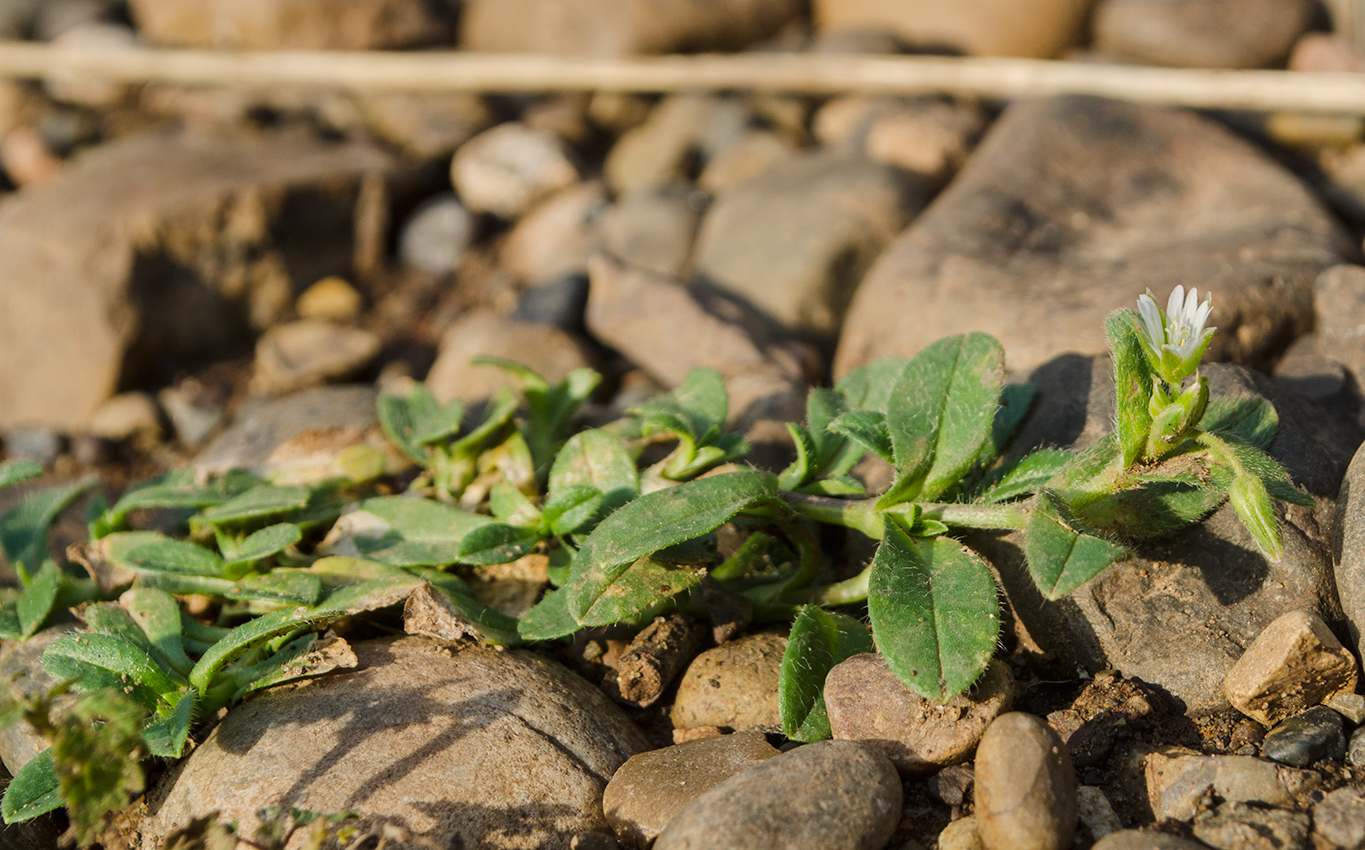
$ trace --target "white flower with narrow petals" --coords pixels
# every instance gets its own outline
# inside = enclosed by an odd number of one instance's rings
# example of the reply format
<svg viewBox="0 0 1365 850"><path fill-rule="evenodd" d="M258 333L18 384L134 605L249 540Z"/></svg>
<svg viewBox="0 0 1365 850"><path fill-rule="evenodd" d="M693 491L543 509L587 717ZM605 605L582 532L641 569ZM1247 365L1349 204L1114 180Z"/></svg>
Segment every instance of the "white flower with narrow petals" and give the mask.
<svg viewBox="0 0 1365 850"><path fill-rule="evenodd" d="M1212 311L1211 294L1206 296L1202 304L1198 299L1198 290L1192 287L1187 296L1182 285L1177 285L1172 292L1164 316L1150 291L1138 298L1138 306L1143 332L1140 336L1144 350L1154 370L1168 383L1177 384L1194 373L1216 329L1204 327Z"/></svg>

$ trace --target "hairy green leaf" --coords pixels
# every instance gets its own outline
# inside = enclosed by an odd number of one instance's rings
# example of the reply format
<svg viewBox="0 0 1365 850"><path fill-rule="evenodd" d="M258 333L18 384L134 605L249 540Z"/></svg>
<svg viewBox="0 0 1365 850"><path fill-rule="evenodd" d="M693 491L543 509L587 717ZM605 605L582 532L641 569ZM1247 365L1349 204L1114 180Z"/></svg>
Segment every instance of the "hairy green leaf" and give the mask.
<svg viewBox="0 0 1365 850"><path fill-rule="evenodd" d="M155 651L153 656L168 669L173 670L182 676L187 675L194 664L185 653L182 641L181 614L180 608L174 597L164 591L151 588L134 588L124 593L120 598L119 603L141 630Z"/></svg>
<svg viewBox="0 0 1365 850"><path fill-rule="evenodd" d="M784 734L794 740L810 742L830 738L831 730L823 693L826 676L834 666L854 655L876 651L871 635L862 621L807 605L798 614L793 624L781 664L778 693L780 713Z"/></svg>
<svg viewBox="0 0 1365 850"><path fill-rule="evenodd" d="M184 682L172 672L168 673L143 650L128 640L114 635L94 634L71 634L58 639L43 654L43 667L56 678L76 680L78 690L89 693L106 687L123 691L151 711L163 700L175 701L183 691Z"/></svg>
<svg viewBox="0 0 1365 850"><path fill-rule="evenodd" d="M39 477L44 473L41 465L35 461L26 459L13 459L0 464L0 490L23 481Z"/></svg>
<svg viewBox="0 0 1365 850"><path fill-rule="evenodd" d="M186 744L196 704L196 698L194 692L186 692L177 701L169 714L146 725L143 729L141 735L150 755L174 759L181 758Z"/></svg>
<svg viewBox="0 0 1365 850"><path fill-rule="evenodd" d="M74 500L93 485L95 479L87 478L73 483L46 489L28 496L16 506L0 517L0 547L23 583L27 583L31 573L40 567L47 554L47 538L49 529L60 513Z"/></svg>
<svg viewBox="0 0 1365 850"><path fill-rule="evenodd" d="M394 566L436 566L459 562L460 543L469 532L492 521L489 517L473 514L432 500L402 496L387 496L362 500L336 523L325 551L329 554L358 556Z"/></svg>
<svg viewBox="0 0 1365 850"><path fill-rule="evenodd" d="M889 403L910 362L909 358L894 356L879 359L849 372L835 384L835 390L845 398L850 409L861 409L885 414Z"/></svg>
<svg viewBox="0 0 1365 850"><path fill-rule="evenodd" d="M632 619L679 594L698 585L702 577L702 571L679 566L651 556L644 556L618 569L612 581L583 611L578 620L582 626L607 626ZM572 581L568 589L571 614L573 602Z"/></svg>
<svg viewBox="0 0 1365 850"><path fill-rule="evenodd" d="M1113 311L1104 322L1115 370L1116 390L1116 425L1115 432L1124 467L1130 467L1144 455L1153 421L1148 408L1154 374L1142 348L1139 336L1143 332L1139 326L1139 318L1133 310Z"/></svg>
<svg viewBox="0 0 1365 850"><path fill-rule="evenodd" d="M557 455L549 476L549 490L552 495L558 491L580 485L593 487L603 494L603 510L609 513L637 496L640 488L639 477L634 459L623 441L615 435L602 429L591 429L572 436Z"/></svg>
<svg viewBox="0 0 1365 850"><path fill-rule="evenodd" d="M301 528L291 523L279 523L256 531L239 542L235 542L228 536L220 534L218 538L220 551L226 563L224 573L227 578L238 579L255 564L282 551L302 540Z"/></svg>
<svg viewBox="0 0 1365 850"><path fill-rule="evenodd" d="M459 553L460 562L480 566L510 563L529 553L543 538L539 530L500 523L492 523L471 530L461 541Z"/></svg>
<svg viewBox="0 0 1365 850"><path fill-rule="evenodd" d="M1259 449L1266 449L1274 439L1279 427L1278 415L1272 403L1262 398L1224 398L1211 399L1199 425L1200 429L1214 433L1221 437L1245 443Z"/></svg>
<svg viewBox="0 0 1365 850"><path fill-rule="evenodd" d="M978 679L993 654L999 631L999 607L996 588L990 569L979 557L948 537L914 541L894 522L887 522L883 539L874 558L868 588L868 607L876 641L892 672L914 692L927 699L943 703L962 692Z"/></svg>
<svg viewBox="0 0 1365 850"><path fill-rule="evenodd" d="M567 604L567 593L562 590L551 590L528 612L521 618L517 625L517 632L523 640L530 641L551 640L569 636L579 630L580 626L569 612Z"/></svg>
<svg viewBox="0 0 1365 850"><path fill-rule="evenodd" d="M1042 449L1026 456L986 489L976 501L984 503L999 503L1033 493L1045 486L1073 457L1071 452L1054 449Z"/></svg>
<svg viewBox="0 0 1365 850"><path fill-rule="evenodd" d="M464 411L462 402L457 399L442 405L424 384L414 382L403 396L389 395L381 396L377 404L377 414L383 431L390 441L419 465L426 466L429 460L425 447L454 435L460 430Z"/></svg>
<svg viewBox="0 0 1365 850"><path fill-rule="evenodd" d="M1029 571L1036 585L1048 599L1058 599L1080 586L1111 564L1126 557L1128 553L1123 547L1094 535L1077 530L1066 516L1064 508L1053 493L1043 492L1039 496L1032 511L1026 533L1025 553Z"/></svg>
<svg viewBox="0 0 1365 850"><path fill-rule="evenodd" d="M603 494L596 488L589 485L569 485L571 486L553 489L542 507L543 523L556 535L565 536L581 530L590 524L599 513L604 502Z"/></svg>
<svg viewBox="0 0 1365 850"><path fill-rule="evenodd" d="M18 771L5 789L3 798L0 802L0 811L6 824L13 824L33 819L61 807L63 802L61 796L51 750L47 748L28 762Z"/></svg>
<svg viewBox="0 0 1365 850"><path fill-rule="evenodd" d="M138 573L156 572L215 577L222 576L225 566L221 557L209 550L190 542L169 538L155 532L120 532L108 536L97 542L95 553L112 563Z"/></svg>
<svg viewBox="0 0 1365 850"><path fill-rule="evenodd" d="M834 433L850 438L880 457L888 463L894 463L892 440L885 415L879 412L866 410L849 410L839 416L830 423L828 427Z"/></svg>
<svg viewBox="0 0 1365 850"><path fill-rule="evenodd" d="M208 524L217 525L240 523L281 516L300 510L308 506L312 493L307 487L296 485L287 486L259 485L216 506L205 510L199 515L199 519Z"/></svg>
<svg viewBox="0 0 1365 850"><path fill-rule="evenodd" d="M61 578L60 570L52 560L46 559L21 593L17 601L16 612L22 636L26 638L31 636L42 626L55 604Z"/></svg>

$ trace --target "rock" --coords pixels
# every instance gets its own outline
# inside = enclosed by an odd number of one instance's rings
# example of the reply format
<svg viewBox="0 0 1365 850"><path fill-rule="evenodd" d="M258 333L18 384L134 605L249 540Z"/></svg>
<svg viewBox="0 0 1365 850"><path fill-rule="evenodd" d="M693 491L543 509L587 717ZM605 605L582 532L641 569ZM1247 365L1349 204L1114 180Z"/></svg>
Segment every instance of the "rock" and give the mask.
<svg viewBox="0 0 1365 850"><path fill-rule="evenodd" d="M605 178L615 193L622 194L687 182L697 168L737 142L747 131L753 117L748 108L737 100L713 95L688 94L666 97L651 110L645 122L623 133L609 152L604 165Z"/></svg>
<svg viewBox="0 0 1365 850"><path fill-rule="evenodd" d="M785 136L769 130L753 129L746 131L712 158L698 176L697 185L703 190L714 195L726 191L736 185L766 172L775 166L793 157L797 150Z"/></svg>
<svg viewBox="0 0 1365 850"><path fill-rule="evenodd" d="M1259 753L1259 747L1266 734L1266 728L1258 722L1250 718L1244 717L1234 725L1229 735L1228 750L1239 755L1253 755Z"/></svg>
<svg viewBox="0 0 1365 850"><path fill-rule="evenodd" d="M896 169L846 155L820 152L798 156L718 196L703 221L695 252L695 270L718 287L746 300L791 332L828 346L833 343L856 283L881 250L928 199L927 188Z"/></svg>
<svg viewBox="0 0 1365 850"><path fill-rule="evenodd" d="M377 136L387 142L401 147L412 156L424 160L436 160L448 155L475 135L494 123L493 113L479 96L465 92L395 92L374 92L355 96L358 118Z"/></svg>
<svg viewBox="0 0 1365 850"><path fill-rule="evenodd" d="M1266 757L1283 764L1303 768L1321 760L1340 760L1344 758L1347 744L1343 721L1340 715L1325 706L1316 706L1286 719L1268 732L1262 743L1262 751Z"/></svg>
<svg viewBox="0 0 1365 850"><path fill-rule="evenodd" d="M155 45L236 50L360 50L394 48L439 42L449 37L449 30L430 5L417 0L342 0L324 3L314 0L131 0L129 10L143 38Z"/></svg>
<svg viewBox="0 0 1365 850"><path fill-rule="evenodd" d="M986 850L1032 850L1037 847L1058 850L1070 847L1077 822L1076 782L1069 754L1059 738L1040 718L1019 711L999 715L986 731L977 749L975 764L975 814L978 832Z"/></svg>
<svg viewBox="0 0 1365 850"><path fill-rule="evenodd" d="M7 692L25 698L44 696L61 682L42 667L41 658L48 648L59 639L78 630L74 624L66 623L44 628L26 640L6 640L0 643L0 679L6 682ZM0 760L11 775L16 773L34 757L49 747L49 742L26 722L21 721L0 728ZM75 694L68 693L56 698L53 709L60 711L68 707L78 699Z"/></svg>
<svg viewBox="0 0 1365 850"><path fill-rule="evenodd" d="M1031 640L1068 663L1096 673L1109 668L1168 690L1192 713L1216 712L1229 706L1220 683L1254 637L1285 611L1306 610L1331 623L1340 617L1327 558L1333 511L1331 496L1340 482L1342 459L1353 441L1333 420L1306 401L1289 399L1272 380L1232 365L1208 364L1201 371L1209 378L1213 398L1269 398L1280 414L1280 429L1268 452L1287 468L1292 479L1318 499L1317 508L1284 508L1281 526L1286 552L1276 563L1262 558L1231 506L1224 504L1202 523L1135 547L1135 556L1108 569L1061 600L1045 601L1024 571L1016 537L973 538L975 546L998 568L1015 616ZM1023 446L1044 442L1065 446L1078 435L1091 440L1107 429L1112 415L1112 376L1099 362L1081 362L1048 377L1036 403L1037 415L1051 424L1042 432L1024 424L1019 438ZM1056 378L1070 376L1073 386L1057 390Z"/></svg>
<svg viewBox="0 0 1365 850"><path fill-rule="evenodd" d="M1076 767L1096 767L1112 762L1112 754L1117 747L1147 727L1159 728L1170 722L1172 711L1158 689L1139 680L1125 679L1115 670L1097 672L1067 709L1049 714L1046 719L1066 744Z"/></svg>
<svg viewBox="0 0 1365 850"><path fill-rule="evenodd" d="M35 461L44 466L50 466L62 454L65 444L64 436L51 428L15 426L3 429L0 433L0 442L3 442L5 453L9 458L21 458Z"/></svg>
<svg viewBox="0 0 1365 850"><path fill-rule="evenodd" d="M587 273L588 261L598 243L597 222L608 205L605 189L600 181L587 181L573 186L544 201L518 220L503 242L500 253L503 269L518 280L536 285Z"/></svg>
<svg viewBox="0 0 1365 850"><path fill-rule="evenodd" d="M924 175L945 179L955 172L965 160L986 126L987 118L977 105L937 100L918 99L904 102L887 109L872 119L866 131L864 149L868 159Z"/></svg>
<svg viewBox="0 0 1365 850"><path fill-rule="evenodd" d="M490 52L572 54L606 57L642 53L737 49L770 35L803 12L798 0L726 0L699 4L690 0L594 0L567 5L554 0L466 0L460 29L462 46L470 50Z"/></svg>
<svg viewBox="0 0 1365 850"><path fill-rule="evenodd" d="M18 187L31 186L45 181L57 175L63 167L63 160L55 154L37 131L27 126L18 126L9 131L0 142L0 162L11 181Z"/></svg>
<svg viewBox="0 0 1365 850"><path fill-rule="evenodd" d="M291 445L296 446L329 433L354 433L356 441L364 441L366 433L378 432L375 389L368 385L315 387L280 398L258 400L243 407L229 428L201 451L192 464L201 475L216 475L231 469L246 469L261 475L268 475L277 469L272 457L289 453Z"/></svg>
<svg viewBox="0 0 1365 850"><path fill-rule="evenodd" d="M128 94L128 84L84 77L80 74L53 68L43 78L45 91L55 100L96 109L107 109L118 105ZM137 48L138 35L129 26L105 22L88 22L67 30L51 41L52 47L90 53L127 53Z"/></svg>
<svg viewBox="0 0 1365 850"><path fill-rule="evenodd" d="M443 335L436 359L424 383L443 402L458 398L470 403L486 400L500 387L514 385L514 381L496 366L472 365L468 361L479 356L501 357L527 366L553 384L563 380L572 369L589 366L591 358L584 344L571 335L551 326L523 323L501 318L491 313L481 312L462 317Z"/></svg>
<svg viewBox="0 0 1365 850"><path fill-rule="evenodd" d="M1091 850L1206 850L1205 845L1191 839L1169 834L1145 830L1132 829L1112 833L1094 844Z"/></svg>
<svg viewBox="0 0 1365 850"><path fill-rule="evenodd" d="M305 319L271 327L258 341L253 365L252 390L259 394L281 394L331 380L353 376L371 363L380 351L381 343L377 336L365 330L347 327L320 320Z"/></svg>
<svg viewBox="0 0 1365 850"><path fill-rule="evenodd" d="M399 259L404 265L434 274L454 274L473 239L476 229L474 218L452 193L444 193L425 201L412 213L403 227L399 239Z"/></svg>
<svg viewBox="0 0 1365 850"><path fill-rule="evenodd" d="M949 806L961 806L968 797L968 792L974 782L974 771L969 764L949 765L925 780L925 786L931 797Z"/></svg>
<svg viewBox="0 0 1365 850"><path fill-rule="evenodd" d="M730 420L746 426L760 420L802 420L806 393L800 361L769 334L762 321L732 302L710 297L675 280L628 268L602 256L593 259L586 323L595 337L626 355L669 387L679 387L692 367L712 367L722 374L730 391Z"/></svg>
<svg viewBox="0 0 1365 850"><path fill-rule="evenodd" d="M1345 850L1362 850L1365 846L1365 791L1356 787L1343 787L1330 792L1314 805L1312 815L1315 836L1328 846Z"/></svg>
<svg viewBox="0 0 1365 850"><path fill-rule="evenodd" d="M943 828L937 839L936 850L985 850L985 846L982 842L977 829L976 820L974 816L969 815L953 821Z"/></svg>
<svg viewBox="0 0 1365 850"><path fill-rule="evenodd" d="M1324 700L1324 705L1341 715L1354 727L1365 723L1365 694L1339 692Z"/></svg>
<svg viewBox="0 0 1365 850"><path fill-rule="evenodd" d="M585 275L568 275L523 290L510 317L515 321L550 325L571 333L580 334L585 331L584 316L588 300L589 282Z"/></svg>
<svg viewBox="0 0 1365 850"><path fill-rule="evenodd" d="M520 120L533 129L551 132L569 144L576 146L588 146L595 141L595 129L589 120L588 111L591 95L584 91L545 96L530 103L521 111Z"/></svg>
<svg viewBox="0 0 1365 850"><path fill-rule="evenodd" d="M168 831L212 812L237 822L240 836L258 836L258 810L268 805L291 805L318 812L356 811L365 825L391 823L442 846L490 847L565 846L577 832L608 831L599 802L608 778L627 758L648 748L639 730L606 698L568 670L531 653L478 646L448 647L427 639L404 637L354 645L361 666L352 671L269 690L232 710L168 781L168 789L150 809L142 846L153 849Z"/></svg>
<svg viewBox="0 0 1365 850"><path fill-rule="evenodd" d="M1332 266L1320 274L1314 284L1314 307L1316 334L1319 340L1319 350L1323 355L1344 365L1359 380L1365 376L1365 310L1362 305L1365 294L1365 267L1343 264Z"/></svg>
<svg viewBox="0 0 1365 850"><path fill-rule="evenodd" d="M1365 513L1360 508L1365 491L1365 448L1356 453L1342 482L1337 507L1337 521L1333 548L1336 556L1335 578L1350 637L1358 655L1365 649L1365 640L1361 637L1365 629Z"/></svg>
<svg viewBox="0 0 1365 850"><path fill-rule="evenodd" d="M1291 611L1277 618L1260 633L1229 671L1224 683L1224 690L1234 708L1268 726L1278 723L1286 717L1323 702L1334 693L1354 691L1358 677L1356 661L1319 617L1307 611Z"/></svg>
<svg viewBox="0 0 1365 850"><path fill-rule="evenodd" d="M115 441L144 438L150 441L158 440L162 433L161 415L156 403L148 394L141 392L127 392L112 397L103 403L95 410L85 428L85 432L97 437Z"/></svg>
<svg viewBox="0 0 1365 850"><path fill-rule="evenodd" d="M826 680L825 696L833 738L859 741L885 754L904 777L926 776L943 767L966 761L991 722L1011 707L1014 694L1013 676L1002 662L991 661L982 676L970 690L941 705L915 695L898 680L878 653L852 656L831 669Z"/></svg>
<svg viewBox="0 0 1365 850"><path fill-rule="evenodd" d="M693 193L658 191L642 191L623 196L603 212L599 221L599 231L603 250L628 266L663 276L680 276L688 265L702 209L701 201Z"/></svg>
<svg viewBox="0 0 1365 850"><path fill-rule="evenodd" d="M576 182L579 174L562 141L551 132L534 130L518 122L508 122L476 135L457 150L451 165L452 181L461 200L471 210L490 213L506 218L514 218L531 208L536 202Z"/></svg>
<svg viewBox="0 0 1365 850"><path fill-rule="evenodd" d="M1184 750L1153 752L1146 761L1146 782L1152 809L1157 819L1187 820L1195 816L1201 800L1209 791L1226 801L1252 803L1269 806L1292 806L1296 795L1312 790L1321 780L1316 773L1282 766L1250 756L1227 755L1204 756Z"/></svg>
<svg viewBox="0 0 1365 850"><path fill-rule="evenodd" d="M708 726L726 727L739 731L753 729L772 732L781 728L777 689L781 659L786 647L786 638L780 634L761 633L744 636L702 653L690 665L679 683L671 718L674 727L680 729Z"/></svg>
<svg viewBox="0 0 1365 850"><path fill-rule="evenodd" d="M604 793L602 806L606 817L619 838L629 846L643 850L651 845L668 823L690 802L717 784L752 766L780 754L759 732L739 732L729 735L692 741L632 756L613 776Z"/></svg>
<svg viewBox="0 0 1365 850"><path fill-rule="evenodd" d="M1365 768L1365 728L1359 728L1352 733L1348 744L1347 763L1357 768Z"/></svg>
<svg viewBox="0 0 1365 850"><path fill-rule="evenodd" d="M830 850L876 850L885 846L899 822L903 790L893 766L882 756L857 743L838 741L824 741L802 746L754 766L718 784L689 803L663 830L654 845L655 850L696 850L721 846L734 850L764 850L773 846Z"/></svg>
<svg viewBox="0 0 1365 850"><path fill-rule="evenodd" d="M1165 296L1177 283L1215 293L1212 323L1219 328L1209 358L1256 363L1311 325L1311 280L1341 254L1341 230L1296 178L1216 123L1187 112L1085 97L1063 97L1015 103L996 121L964 169L931 208L889 246L863 280L848 311L835 364L837 375L882 356L913 354L942 336L972 330L992 333L1004 344L1010 368L1026 373L1066 351L1104 351L1103 318L1115 308L1128 307L1148 288Z"/></svg>
<svg viewBox="0 0 1365 850"><path fill-rule="evenodd" d="M1082 785L1077 788L1077 810L1079 822L1084 825L1092 837L1097 840L1122 829L1122 823L1109 800L1101 788L1088 785Z"/></svg>
<svg viewBox="0 0 1365 850"><path fill-rule="evenodd" d="M1121 59L1161 65L1203 68L1259 68L1282 64L1299 36L1310 27L1314 14L1313 5L1303 0L1116 0L1101 0L1094 10L1094 48Z"/></svg>
<svg viewBox="0 0 1365 850"><path fill-rule="evenodd" d="M0 287L0 361L30 365L0 376L0 426L25 422L76 430L115 389L147 371L238 350L253 328L266 326L293 302L289 268L346 269L350 264L356 226L354 215L362 184L381 179L392 165L390 157L365 146L320 144L299 137L267 135L254 139L172 136L133 137L104 145L77 159L52 180L0 202L0 251L6 258L6 275Z"/></svg>
<svg viewBox="0 0 1365 850"><path fill-rule="evenodd" d="M1193 831L1196 838L1217 850L1308 850L1311 825L1309 816L1302 813L1273 809L1265 809L1237 802L1224 802L1212 811L1201 812L1194 818Z"/></svg>
<svg viewBox="0 0 1365 850"><path fill-rule="evenodd" d="M889 30L911 46L951 49L974 55L1003 56L1052 57L1071 44L1080 32L1090 4L1084 0L1033 0L1002 5L983 0L946 4L925 0L814 0L812 7L817 29L822 32L845 30Z"/></svg>
<svg viewBox="0 0 1365 850"><path fill-rule="evenodd" d="M1355 48L1349 39L1338 35L1320 32L1307 32L1295 44L1288 61L1288 70L1308 72L1365 72L1365 55Z"/></svg>
<svg viewBox="0 0 1365 850"><path fill-rule="evenodd" d="M1346 410L1355 402L1352 396L1354 392L1353 379L1344 365L1321 354L1321 341L1319 336L1315 333L1300 337L1289 347L1276 365L1273 374L1277 382L1293 394L1330 408ZM1342 419L1353 420L1353 416L1342 415Z"/></svg>
<svg viewBox="0 0 1365 850"><path fill-rule="evenodd" d="M332 276L321 279L313 284L300 295L295 304L295 309L301 319L348 323L356 321L360 316L364 306L363 296L343 278Z"/></svg>

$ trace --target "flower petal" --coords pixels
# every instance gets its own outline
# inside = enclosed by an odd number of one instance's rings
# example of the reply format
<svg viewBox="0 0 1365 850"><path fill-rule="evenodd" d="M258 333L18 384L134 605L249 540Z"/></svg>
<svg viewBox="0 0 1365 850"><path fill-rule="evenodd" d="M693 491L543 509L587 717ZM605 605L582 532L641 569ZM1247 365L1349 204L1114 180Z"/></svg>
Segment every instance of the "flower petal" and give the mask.
<svg viewBox="0 0 1365 850"><path fill-rule="evenodd" d="M1182 310L1185 294L1183 285L1177 285L1173 290L1168 300L1166 312L1169 321L1173 322L1177 322Z"/></svg>
<svg viewBox="0 0 1365 850"><path fill-rule="evenodd" d="M1150 293L1138 297L1138 308L1149 342L1153 348L1159 348L1165 341L1165 330L1159 308Z"/></svg>

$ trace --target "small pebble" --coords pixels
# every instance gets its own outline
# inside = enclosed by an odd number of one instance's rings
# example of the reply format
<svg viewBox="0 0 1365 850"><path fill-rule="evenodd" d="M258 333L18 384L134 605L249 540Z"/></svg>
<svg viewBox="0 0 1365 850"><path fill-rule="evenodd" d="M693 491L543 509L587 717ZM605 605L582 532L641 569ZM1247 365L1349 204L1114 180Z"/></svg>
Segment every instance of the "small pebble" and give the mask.
<svg viewBox="0 0 1365 850"><path fill-rule="evenodd" d="M258 394L279 394L355 374L369 364L379 353L382 344L376 335L364 330L345 327L322 321L305 319L271 327L257 341L251 388Z"/></svg>
<svg viewBox="0 0 1365 850"><path fill-rule="evenodd" d="M884 756L856 742L823 741L802 746L760 763L716 785L692 801L669 822L654 845L655 850L694 850L722 847L732 850L771 850L783 847L828 850L872 850L886 846L899 822L902 805L902 785L894 767Z"/></svg>
<svg viewBox="0 0 1365 850"><path fill-rule="evenodd" d="M521 291L515 308L510 317L515 321L549 325L573 333L581 333L584 329L584 314L588 302L589 280L584 274L568 274L543 283L533 285Z"/></svg>
<svg viewBox="0 0 1365 850"><path fill-rule="evenodd" d="M348 282L340 277L330 276L319 280L306 289L296 301L295 309L300 318L346 323L354 322L361 314L363 307L363 299L359 292Z"/></svg>
<svg viewBox="0 0 1365 850"><path fill-rule="evenodd" d="M1351 736L1348 749L1347 757L1347 761L1351 766L1359 768L1365 768L1365 727L1356 730Z"/></svg>
<svg viewBox="0 0 1365 850"><path fill-rule="evenodd" d="M196 381L190 380L174 387L165 388L158 393L157 400L170 422L178 440L187 448L198 448L224 421L225 416L222 406L204 398Z"/></svg>
<svg viewBox="0 0 1365 850"><path fill-rule="evenodd" d="M0 164L15 185L21 187L37 184L54 176L62 170L63 160L54 153L40 134L29 126L18 126L5 135L0 144Z"/></svg>
<svg viewBox="0 0 1365 850"><path fill-rule="evenodd" d="M1059 850L1070 847L1077 822L1077 793L1073 767L1068 750L1057 735L1041 718L1021 712L1012 712L999 716L987 730L978 747L976 758L975 813L978 831L987 850Z"/></svg>
<svg viewBox="0 0 1365 850"><path fill-rule="evenodd" d="M99 405L91 416L86 428L89 434L112 441L120 441L142 436L155 440L159 438L162 430L160 412L154 399L145 392L127 392L112 397Z"/></svg>
<svg viewBox="0 0 1365 850"><path fill-rule="evenodd" d="M1253 719L1244 717L1235 724L1230 734L1229 741L1229 749L1235 752L1249 746L1253 748L1253 755L1267 734L1264 726Z"/></svg>
<svg viewBox="0 0 1365 850"><path fill-rule="evenodd" d="M1 436L6 455L11 458L22 458L36 461L45 466L50 466L61 454L65 446L65 441L62 435L52 429L36 427L15 427L6 429Z"/></svg>
<svg viewBox="0 0 1365 850"><path fill-rule="evenodd" d="M930 796L949 806L960 806L966 798L968 790L972 787L974 780L974 769L969 765L962 764L946 767L927 779L925 784Z"/></svg>
<svg viewBox="0 0 1365 850"><path fill-rule="evenodd" d="M1338 693L1327 699L1324 704L1346 718L1352 725L1357 726L1365 723L1365 696L1357 693Z"/></svg>
<svg viewBox="0 0 1365 850"><path fill-rule="evenodd" d="M1273 808L1265 808L1237 802L1224 802L1212 811L1201 812L1193 821L1193 831L1196 838L1216 850L1308 850L1311 825L1310 817L1306 814Z"/></svg>
<svg viewBox="0 0 1365 850"><path fill-rule="evenodd" d="M1227 673L1223 689L1234 708L1270 727L1289 716L1316 705L1337 692L1354 692L1357 680L1357 664L1319 616L1306 611L1289 611L1266 626Z"/></svg>
<svg viewBox="0 0 1365 850"><path fill-rule="evenodd" d="M1313 808L1314 832L1322 844L1343 850L1362 850L1365 846L1365 790L1355 787L1343 787L1327 794Z"/></svg>
<svg viewBox="0 0 1365 850"><path fill-rule="evenodd" d="M1287 719L1268 732L1262 744L1262 751L1266 757L1278 762L1301 768L1323 759L1340 760L1345 756L1346 742L1343 720L1339 714L1324 706L1317 706Z"/></svg>
<svg viewBox="0 0 1365 850"><path fill-rule="evenodd" d="M452 181L462 202L473 211L490 213L506 218L514 218L527 210L539 200L576 182L578 173L562 141L550 132L533 129L517 122L508 122L479 134L459 148L452 162Z"/></svg>
<svg viewBox="0 0 1365 850"><path fill-rule="evenodd" d="M939 834L936 846L938 850L985 850L985 846L982 842L978 832L975 817L969 815L949 823Z"/></svg>
<svg viewBox="0 0 1365 850"><path fill-rule="evenodd" d="M744 636L702 653L688 667L679 684L672 714L674 728L689 728L701 726L718 726L734 729L780 730L781 724L778 702L778 684L781 661L788 642L784 636L770 632Z"/></svg>
<svg viewBox="0 0 1365 850"><path fill-rule="evenodd" d="M1157 819L1188 820L1194 816L1209 789L1224 800L1250 802L1275 806L1291 806L1297 794L1310 790L1320 779L1316 773L1284 767L1255 757L1239 755L1206 756L1186 750L1174 749L1149 754L1146 764L1146 779L1150 805Z"/></svg>
<svg viewBox="0 0 1365 850"><path fill-rule="evenodd" d="M1179 836L1145 830L1130 829L1112 833L1096 842L1090 850L1207 850L1206 846L1197 841Z"/></svg>
<svg viewBox="0 0 1365 850"><path fill-rule="evenodd" d="M1122 823L1105 793L1098 787L1086 785L1077 787L1077 803L1078 819L1089 831L1092 837L1097 840L1122 829Z"/></svg>
<svg viewBox="0 0 1365 850"><path fill-rule="evenodd" d="M449 274L455 272L474 237L475 225L473 216L452 193L445 193L429 199L421 204L408 219L401 232L398 251L400 260L404 265L434 274Z"/></svg>

